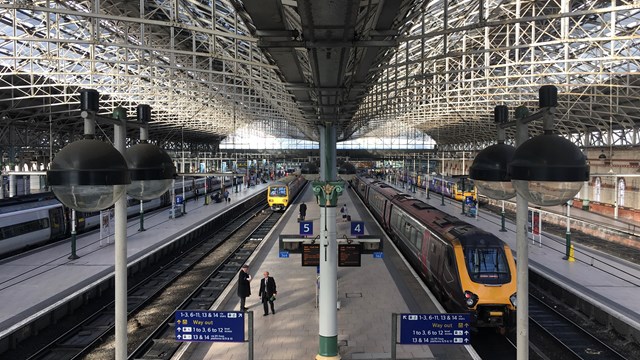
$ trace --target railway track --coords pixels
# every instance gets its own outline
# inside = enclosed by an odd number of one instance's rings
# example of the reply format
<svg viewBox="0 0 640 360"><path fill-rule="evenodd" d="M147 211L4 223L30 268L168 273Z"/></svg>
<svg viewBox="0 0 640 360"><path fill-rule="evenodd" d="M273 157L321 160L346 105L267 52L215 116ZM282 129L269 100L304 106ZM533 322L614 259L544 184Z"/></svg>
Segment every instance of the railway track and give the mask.
<svg viewBox="0 0 640 360"><path fill-rule="evenodd" d="M138 347L129 355L129 359L170 359L182 344L175 340L174 310L209 310L230 281L237 275L241 267L268 233L275 225L283 214L274 212L259 223L259 227L249 226L253 231L241 241L242 245L238 247L237 251L231 254L210 273L196 288L192 293L155 327L154 331L142 341Z"/></svg>
<svg viewBox="0 0 640 360"><path fill-rule="evenodd" d="M553 359L610 360L622 360L626 358L592 335L580 326L546 304L540 299L530 294L529 299L529 326L535 328L541 336L536 336L536 342L544 340L544 344L540 344L538 348L544 348L549 357L548 350L553 351ZM531 337L534 337L533 328ZM554 346L548 346L549 342Z"/></svg>
<svg viewBox="0 0 640 360"><path fill-rule="evenodd" d="M202 283L204 278L210 277L213 268L221 275L208 286L203 287L202 294L190 298L202 305L205 299L215 298L216 288L221 292L259 242L250 240L259 237L261 233L252 231L256 228L264 230L260 225L273 226L275 219L264 221L271 216L270 212L261 213L263 205L259 205L238 216L207 238L179 254L173 260L145 279L130 287L128 292L129 336L129 352L143 342L155 326L154 323L164 318L161 312L173 312L176 308L193 289L193 285ZM113 358L113 346L111 341L114 324L114 303L109 303L55 340L44 346L39 351L27 358L34 360L53 360L91 358L100 359ZM157 299L169 300L162 304L156 303ZM280 217L280 213L272 216Z"/></svg>

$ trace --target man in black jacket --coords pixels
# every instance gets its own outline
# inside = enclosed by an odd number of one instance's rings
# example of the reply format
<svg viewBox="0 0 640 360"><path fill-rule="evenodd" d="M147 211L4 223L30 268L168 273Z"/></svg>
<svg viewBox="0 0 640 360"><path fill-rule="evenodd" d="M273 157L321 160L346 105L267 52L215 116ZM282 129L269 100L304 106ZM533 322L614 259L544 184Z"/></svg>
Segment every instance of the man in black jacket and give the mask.
<svg viewBox="0 0 640 360"><path fill-rule="evenodd" d="M265 270L264 274L264 278L261 280L260 285L259 295L262 301L264 310L264 315L262 316L267 316L269 314L268 307L269 302L272 314L275 314L274 305L275 296L277 293L276 287L276 283L274 278L269 276L269 272Z"/></svg>
<svg viewBox="0 0 640 360"><path fill-rule="evenodd" d="M306 216L307 207L306 203L301 203L299 207L299 221L304 221Z"/></svg>
<svg viewBox="0 0 640 360"><path fill-rule="evenodd" d="M246 297L251 296L251 291L250 286L251 276L248 272L250 267L247 264L243 265L239 274L237 294L240 298L240 311L246 311L245 303Z"/></svg>

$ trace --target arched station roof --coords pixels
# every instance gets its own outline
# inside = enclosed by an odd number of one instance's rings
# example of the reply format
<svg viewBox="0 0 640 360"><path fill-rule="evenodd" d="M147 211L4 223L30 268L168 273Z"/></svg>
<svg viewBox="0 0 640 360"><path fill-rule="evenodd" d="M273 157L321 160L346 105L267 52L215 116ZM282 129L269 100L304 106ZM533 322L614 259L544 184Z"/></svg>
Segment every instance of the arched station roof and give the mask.
<svg viewBox="0 0 640 360"><path fill-rule="evenodd" d="M0 147L58 148L82 134L78 89L93 88L101 93L101 113L110 114L117 105L125 108L133 119L137 104L151 104L153 111L150 138L169 147L185 139L192 143L217 143L243 126L279 137L318 140L318 124L335 123L339 140L370 136L379 137L395 136L414 128L426 133L441 146L460 149L492 143L497 135L491 119L494 105L526 106L535 111L539 87L546 84L555 84L560 92L556 130L582 146L637 145L640 98L640 4L636 1L556 0L541 1L507 0L466 1L366 0L356 1L266 0L222 1L199 0L17 0L0 3ZM531 127L534 134L542 129L537 124Z"/></svg>

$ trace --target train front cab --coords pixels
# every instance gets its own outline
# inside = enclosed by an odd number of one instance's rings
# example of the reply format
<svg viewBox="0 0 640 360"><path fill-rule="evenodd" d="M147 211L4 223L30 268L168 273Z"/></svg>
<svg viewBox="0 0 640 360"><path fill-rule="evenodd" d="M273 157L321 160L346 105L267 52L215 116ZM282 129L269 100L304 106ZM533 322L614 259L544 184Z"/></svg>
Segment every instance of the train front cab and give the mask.
<svg viewBox="0 0 640 360"><path fill-rule="evenodd" d="M475 327L510 328L515 325L516 285L516 266L510 250L507 245L497 246L484 246L455 247L458 269L460 269L460 284L464 293L464 301L472 316L472 322Z"/></svg>
<svg viewBox="0 0 640 360"><path fill-rule="evenodd" d="M289 189L287 185L283 184L276 184L270 185L267 189L267 194L268 204L270 208L274 211L283 211L288 206L289 198Z"/></svg>

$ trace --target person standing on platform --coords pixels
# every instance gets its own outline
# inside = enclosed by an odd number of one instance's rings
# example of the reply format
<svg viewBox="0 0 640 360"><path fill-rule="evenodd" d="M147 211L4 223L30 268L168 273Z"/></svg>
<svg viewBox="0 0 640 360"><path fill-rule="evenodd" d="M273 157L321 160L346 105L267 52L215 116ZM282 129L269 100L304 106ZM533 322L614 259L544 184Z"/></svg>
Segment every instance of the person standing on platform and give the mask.
<svg viewBox="0 0 640 360"><path fill-rule="evenodd" d="M349 221L349 216L347 206L345 203L342 208L340 210L341 216L342 214L343 221Z"/></svg>
<svg viewBox="0 0 640 360"><path fill-rule="evenodd" d="M306 203L301 203L299 209L299 221L304 221L306 216L307 207Z"/></svg>
<svg viewBox="0 0 640 360"><path fill-rule="evenodd" d="M251 291L250 286L251 276L248 272L250 267L247 264L243 265L239 274L237 294L240 298L240 311L245 311L249 309L245 306L246 298L251 295Z"/></svg>
<svg viewBox="0 0 640 360"><path fill-rule="evenodd" d="M224 194L224 199L226 203L230 202L229 191L225 189Z"/></svg>
<svg viewBox="0 0 640 360"><path fill-rule="evenodd" d="M264 313L263 316L267 316L269 313L268 305L270 305L271 310L272 314L275 314L274 306L275 296L277 294L276 283L274 278L269 276L269 272L265 271L263 274L264 276L261 281L260 286L259 295L263 304Z"/></svg>

